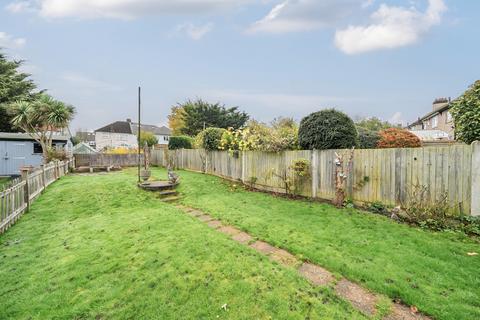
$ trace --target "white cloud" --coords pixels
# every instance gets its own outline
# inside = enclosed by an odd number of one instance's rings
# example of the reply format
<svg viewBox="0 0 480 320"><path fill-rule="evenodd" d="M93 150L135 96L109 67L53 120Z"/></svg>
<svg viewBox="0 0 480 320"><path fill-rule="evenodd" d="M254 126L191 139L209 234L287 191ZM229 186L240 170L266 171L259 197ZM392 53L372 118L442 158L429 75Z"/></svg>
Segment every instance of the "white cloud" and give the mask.
<svg viewBox="0 0 480 320"><path fill-rule="evenodd" d="M67 17L86 18L107 18L132 19L141 16L167 14L190 14L209 13L234 8L256 0L28 0L30 1L21 0L13 2L6 7L11 11L18 12L30 8L35 7L42 16L48 18L63 18Z"/></svg>
<svg viewBox="0 0 480 320"><path fill-rule="evenodd" d="M22 38L16 38L4 32L0 32L0 48L18 49L23 47L26 43L26 39Z"/></svg>
<svg viewBox="0 0 480 320"><path fill-rule="evenodd" d="M214 24L212 23L205 23L207 24L197 26L191 23L188 23L177 26L176 31L178 33L184 33L188 36L194 40L199 40L205 36L205 35L213 30Z"/></svg>
<svg viewBox="0 0 480 320"><path fill-rule="evenodd" d="M343 18L347 16L357 8L361 8L363 4L368 3L363 0L326 0L322 1L314 0L284 0L280 4L276 5L265 17L251 25L247 30L248 33L280 33L309 31L328 26L332 26L338 23Z"/></svg>
<svg viewBox="0 0 480 320"><path fill-rule="evenodd" d="M414 7L407 8L390 6L383 4L371 16L372 23L364 26L350 26L346 29L337 31L335 37L335 45L342 51L348 54L357 54L375 50L395 48L410 45L415 43L434 26L440 23L442 15L447 9L443 0L428 0L428 8L424 13L420 12Z"/></svg>
<svg viewBox="0 0 480 320"><path fill-rule="evenodd" d="M69 72L61 76L61 79L68 82L73 85L81 89L92 90L113 91L117 91L121 89L117 86L99 80L93 79L78 73L73 72Z"/></svg>
<svg viewBox="0 0 480 320"><path fill-rule="evenodd" d="M5 7L7 11L9 11L13 13L16 13L28 11L32 10L32 2L28 1L16 1L9 4Z"/></svg>

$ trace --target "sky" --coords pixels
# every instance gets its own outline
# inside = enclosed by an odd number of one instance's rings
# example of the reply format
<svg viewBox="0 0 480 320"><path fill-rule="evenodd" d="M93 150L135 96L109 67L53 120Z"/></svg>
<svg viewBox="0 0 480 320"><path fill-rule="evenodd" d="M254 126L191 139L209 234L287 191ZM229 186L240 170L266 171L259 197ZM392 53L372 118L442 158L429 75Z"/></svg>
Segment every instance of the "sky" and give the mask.
<svg viewBox="0 0 480 320"><path fill-rule="evenodd" d="M77 113L71 129L94 130L114 121L137 118L137 87L142 86L143 123L166 125L171 106L189 99L201 98L210 102L220 102L228 106L237 106L259 121L268 122L279 116L290 117L298 120L312 112L331 107L344 111L355 119L374 116L396 123L409 123L430 111L433 100L438 97L457 97L480 76L478 56L480 49L480 1L474 0L29 0L0 0L0 47L9 58L26 60L22 70L31 74L40 89L47 89L51 95L76 107Z"/></svg>

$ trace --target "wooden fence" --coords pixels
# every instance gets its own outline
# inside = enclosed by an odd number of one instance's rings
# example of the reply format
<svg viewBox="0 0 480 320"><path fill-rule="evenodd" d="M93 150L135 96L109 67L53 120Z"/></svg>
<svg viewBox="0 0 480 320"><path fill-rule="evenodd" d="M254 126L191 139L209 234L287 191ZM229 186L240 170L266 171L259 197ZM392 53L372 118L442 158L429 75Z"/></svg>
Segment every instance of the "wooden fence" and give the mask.
<svg viewBox="0 0 480 320"><path fill-rule="evenodd" d="M138 154L74 154L75 162L77 167L86 167L109 166L115 166L124 167L133 166L137 166L138 160ZM143 163L143 154L141 154L141 160Z"/></svg>
<svg viewBox="0 0 480 320"><path fill-rule="evenodd" d="M479 167L480 151L480 143L477 142L471 145L458 145L435 147L395 149L368 149L355 150L350 174L347 180L347 196L354 201L366 203L380 202L392 206L406 204L412 199L416 191L423 186L426 190L424 197L431 204L439 201L442 197L446 197L452 212L467 214L480 215L480 195L474 190L480 190L480 172L472 171L472 168ZM333 199L335 195L335 152L345 154L348 150L287 151L278 153L254 151L241 152L236 156L223 151L187 150L183 149L174 151L156 150L152 152L152 163L161 166L166 166L169 157L177 168L199 171L242 182L258 189L277 192L286 192L284 175L292 180L296 193L303 196L326 199ZM293 162L299 159L306 159L310 162L309 176L303 178L296 176L290 168Z"/></svg>
<svg viewBox="0 0 480 320"><path fill-rule="evenodd" d="M68 173L70 168L74 167L74 159L66 161L58 161L43 165L33 170L26 168L22 171L22 177L12 180L0 193L0 234L4 232L19 219L21 215L29 209L31 203L52 183Z"/></svg>

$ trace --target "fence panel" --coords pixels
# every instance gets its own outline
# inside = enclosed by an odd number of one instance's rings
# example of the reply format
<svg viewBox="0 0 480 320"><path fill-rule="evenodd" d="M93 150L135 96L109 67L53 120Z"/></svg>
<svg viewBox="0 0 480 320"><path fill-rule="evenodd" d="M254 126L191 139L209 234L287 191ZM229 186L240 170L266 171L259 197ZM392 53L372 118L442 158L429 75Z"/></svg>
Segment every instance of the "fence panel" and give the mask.
<svg viewBox="0 0 480 320"><path fill-rule="evenodd" d="M117 166L124 167L133 166L137 166L138 162L138 154L75 154L76 167L87 167L102 166L100 167L109 166ZM141 164L143 161L143 154L141 153L140 158Z"/></svg>
<svg viewBox="0 0 480 320"><path fill-rule="evenodd" d="M9 183L7 187L0 193L0 234L4 232L19 219L22 214L28 209L31 202L36 199L45 188L54 181L67 174L69 168L73 167L73 160L53 162L31 171L27 169L22 171L22 179L18 178Z"/></svg>
<svg viewBox="0 0 480 320"><path fill-rule="evenodd" d="M434 146L422 148L355 150L352 164L347 182L347 196L354 201L369 203L378 202L388 205L396 205L407 204L421 187L426 187L425 199L432 205L445 196L453 212L467 214L471 212L472 192L472 145L452 145L450 146ZM335 196L335 153L343 154L346 162L350 150L290 151L275 153L256 151L240 152L237 156L224 151L184 150L167 151L155 149L153 158L156 165L164 165L167 152L179 168L201 171L206 162L208 173L235 180L239 180L263 190L278 192L286 192L286 181L292 183L291 187L298 194L332 200ZM311 177L301 179L294 175L290 167L297 159L305 159L311 161Z"/></svg>

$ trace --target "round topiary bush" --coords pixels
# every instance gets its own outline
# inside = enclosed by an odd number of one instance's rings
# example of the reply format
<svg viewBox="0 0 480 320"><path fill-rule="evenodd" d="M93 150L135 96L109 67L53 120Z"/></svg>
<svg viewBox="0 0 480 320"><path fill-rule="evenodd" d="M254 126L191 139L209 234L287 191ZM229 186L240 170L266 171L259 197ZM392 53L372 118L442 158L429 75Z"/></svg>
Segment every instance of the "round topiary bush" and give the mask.
<svg viewBox="0 0 480 320"><path fill-rule="evenodd" d="M410 132L404 129L394 128L389 128L379 132L380 138L377 145L378 148L410 148L421 147L421 140L417 136Z"/></svg>
<svg viewBox="0 0 480 320"><path fill-rule="evenodd" d="M373 149L377 147L380 137L378 132L366 129L361 127L357 127L358 133L358 147L361 149Z"/></svg>
<svg viewBox="0 0 480 320"><path fill-rule="evenodd" d="M171 150L180 149L192 149L192 138L191 138L187 136L171 136L169 140L168 148Z"/></svg>
<svg viewBox="0 0 480 320"><path fill-rule="evenodd" d="M300 147L304 149L337 149L350 148L357 145L357 141L358 133L353 121L345 113L332 109L328 109L313 113L302 119L298 133Z"/></svg>
<svg viewBox="0 0 480 320"><path fill-rule="evenodd" d="M202 147L206 150L219 150L220 144L222 137L223 133L227 130L221 128L217 128L211 127L212 128L208 128L203 131L203 136Z"/></svg>

